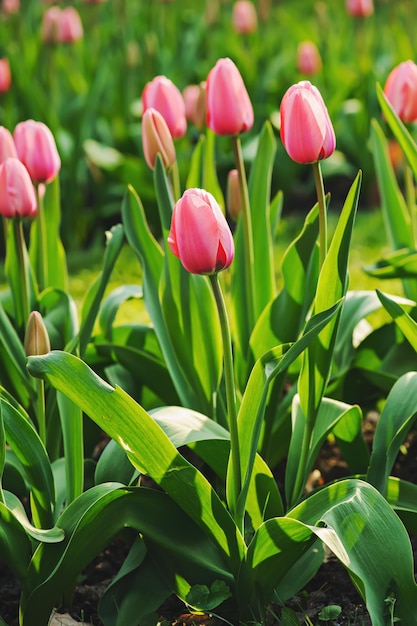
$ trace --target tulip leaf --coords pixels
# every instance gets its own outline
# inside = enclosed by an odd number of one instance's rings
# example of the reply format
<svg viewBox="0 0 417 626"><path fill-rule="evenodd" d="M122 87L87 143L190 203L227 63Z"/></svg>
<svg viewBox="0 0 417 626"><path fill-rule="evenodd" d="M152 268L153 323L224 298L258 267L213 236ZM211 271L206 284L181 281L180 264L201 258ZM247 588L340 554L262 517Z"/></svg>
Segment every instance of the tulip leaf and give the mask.
<svg viewBox="0 0 417 626"><path fill-rule="evenodd" d="M23 527L12 512L5 503L0 502L0 551L2 559L19 580L22 585L26 577L31 555L31 543L29 538Z"/></svg>
<svg viewBox="0 0 417 626"><path fill-rule="evenodd" d="M142 289L139 285L129 284L125 284L113 290L103 301L100 311L99 320L100 327L107 340L111 340L113 326L116 316L121 304L132 299L142 299L143 296Z"/></svg>
<svg viewBox="0 0 417 626"><path fill-rule="evenodd" d="M218 181L215 163L215 140L216 136L214 132L207 128L205 134L201 134L198 142L192 154L191 161L186 183L186 188L201 188L211 193L225 213L225 204L222 190Z"/></svg>
<svg viewBox="0 0 417 626"><path fill-rule="evenodd" d="M417 323L405 310L401 304L391 297L377 290L376 289L377 296L386 310L391 316L398 327L417 353ZM414 307L415 303L413 303Z"/></svg>

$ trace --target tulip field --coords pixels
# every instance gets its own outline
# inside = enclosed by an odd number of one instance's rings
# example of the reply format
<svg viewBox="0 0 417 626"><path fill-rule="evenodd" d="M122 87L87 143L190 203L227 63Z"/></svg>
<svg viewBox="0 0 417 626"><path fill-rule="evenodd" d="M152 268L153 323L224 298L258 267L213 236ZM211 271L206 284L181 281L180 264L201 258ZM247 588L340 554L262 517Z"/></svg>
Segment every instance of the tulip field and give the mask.
<svg viewBox="0 0 417 626"><path fill-rule="evenodd" d="M0 0L0 626L47 626L81 623L91 626L222 626L417 625L416 539L417 535L417 50L415 34L417 8L411 0L333 0L153 0ZM101 573L100 584L94 585L91 572Z"/></svg>

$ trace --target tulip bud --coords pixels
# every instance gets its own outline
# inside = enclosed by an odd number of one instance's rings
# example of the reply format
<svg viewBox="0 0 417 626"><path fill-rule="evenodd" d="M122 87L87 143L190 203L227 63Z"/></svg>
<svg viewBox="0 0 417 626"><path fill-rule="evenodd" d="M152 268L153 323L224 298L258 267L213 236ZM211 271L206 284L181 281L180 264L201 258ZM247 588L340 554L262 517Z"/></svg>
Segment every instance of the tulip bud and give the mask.
<svg viewBox="0 0 417 626"><path fill-rule="evenodd" d="M412 60L408 60L395 67L388 76L384 89L384 93L401 120L405 123L417 121L417 66Z"/></svg>
<svg viewBox="0 0 417 626"><path fill-rule="evenodd" d="M56 146L54 138L50 130L44 123L31 120L26 120L16 125L14 132L14 139L19 159L23 162L28 170L33 182L49 182L55 178L59 172L61 165L60 158Z"/></svg>
<svg viewBox="0 0 417 626"><path fill-rule="evenodd" d="M243 209L243 204L240 186L239 176L237 168L229 171L227 181L227 199L226 197L227 210L232 219L236 221L238 217L241 213Z"/></svg>
<svg viewBox="0 0 417 626"><path fill-rule="evenodd" d="M43 42L49 44L54 44L58 43L58 38L59 24L61 12L61 8L57 6L53 6L48 8L43 15L40 34Z"/></svg>
<svg viewBox="0 0 417 626"><path fill-rule="evenodd" d="M14 141L12 135L8 129L3 126L0 126L0 163L4 162L8 157L17 158L18 157Z"/></svg>
<svg viewBox="0 0 417 626"><path fill-rule="evenodd" d="M10 89L12 80L9 60L6 58L2 58L0 61L0 93L5 93Z"/></svg>
<svg viewBox="0 0 417 626"><path fill-rule="evenodd" d="M256 9L253 3L248 0L238 0L233 4L232 17L232 25L235 31L240 34L247 34L255 32L258 27L258 23Z"/></svg>
<svg viewBox="0 0 417 626"><path fill-rule="evenodd" d="M170 167L176 160L176 154L172 136L166 123L162 115L156 109L150 108L145 111L142 120L142 142L145 159L150 168L154 169L157 156L159 153L166 168Z"/></svg>
<svg viewBox="0 0 417 626"><path fill-rule="evenodd" d="M334 152L336 143L334 131L326 106L320 93L309 81L301 81L288 89L282 100L280 110L281 120L280 133L282 142L289 156L295 161L301 163L311 163L327 158Z"/></svg>
<svg viewBox="0 0 417 626"><path fill-rule="evenodd" d="M298 71L306 75L313 75L319 72L322 67L322 63L319 51L315 43L309 41L305 41L300 43L297 49L297 56L296 63Z"/></svg>
<svg viewBox="0 0 417 626"><path fill-rule="evenodd" d="M178 257L187 271L194 274L205 274L210 275L226 268L232 263L234 256L234 244L232 234L220 207L212 195L203 189L192 188L185 191L182 197L174 206L168 243L173 254Z"/></svg>
<svg viewBox="0 0 417 626"><path fill-rule="evenodd" d="M143 112L150 108L156 109L163 117L173 138L180 138L185 134L187 126L184 101L181 93L171 80L164 76L156 76L154 79L146 84L142 94Z"/></svg>
<svg viewBox="0 0 417 626"><path fill-rule="evenodd" d="M235 135L248 130L252 127L254 120L254 115L251 102L242 78L236 66L230 58L224 58L219 60L209 73L207 80L206 97L206 121L209 128L219 135Z"/></svg>
<svg viewBox="0 0 417 626"><path fill-rule="evenodd" d="M49 336L41 315L38 311L32 311L27 322L24 341L24 347L26 356L37 356L47 354L51 349Z"/></svg>
<svg viewBox="0 0 417 626"><path fill-rule="evenodd" d="M77 10L73 6L69 6L61 10L58 25L58 31L57 35L59 43L74 43L83 38L83 28L80 16Z"/></svg>
<svg viewBox="0 0 417 626"><path fill-rule="evenodd" d="M185 87L182 93L183 98L185 106L185 113L187 121L193 121L194 112L196 105L198 99L200 94L200 89L198 84L192 84Z"/></svg>
<svg viewBox="0 0 417 626"><path fill-rule="evenodd" d="M28 172L25 166L19 159L10 157L0 164L0 215L7 218L21 217L22 218L35 216L37 211L37 206L35 192Z"/></svg>
<svg viewBox="0 0 417 626"><path fill-rule="evenodd" d="M7 15L10 15L18 12L20 8L20 0L2 0L1 9L2 12Z"/></svg>
<svg viewBox="0 0 417 626"><path fill-rule="evenodd" d="M373 0L346 0L346 9L349 15L356 17L366 17L372 15L374 11Z"/></svg>
<svg viewBox="0 0 417 626"><path fill-rule="evenodd" d="M205 127L206 113L206 82L202 81L199 85L190 85L184 89L183 94L186 110L186 118L190 121L199 129L203 129Z"/></svg>

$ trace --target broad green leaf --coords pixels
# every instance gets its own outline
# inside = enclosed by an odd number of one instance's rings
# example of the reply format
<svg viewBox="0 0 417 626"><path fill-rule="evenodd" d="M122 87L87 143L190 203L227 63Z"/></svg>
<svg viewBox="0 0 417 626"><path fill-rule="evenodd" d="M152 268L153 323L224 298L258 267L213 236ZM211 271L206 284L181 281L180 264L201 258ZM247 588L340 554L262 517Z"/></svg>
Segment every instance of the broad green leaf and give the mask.
<svg viewBox="0 0 417 626"><path fill-rule="evenodd" d="M127 285L125 284L113 290L104 300L100 309L99 320L100 327L106 339L110 340L112 335L112 328L118 311L121 304L131 299L142 299L142 288L138 285Z"/></svg>
<svg viewBox="0 0 417 626"><path fill-rule="evenodd" d="M22 526L29 537L30 537L38 542L53 543L61 542L64 538L64 532L61 528L53 527L45 529L34 526L28 519L23 505L20 499L15 494L5 491L4 493L5 499L5 503L16 519Z"/></svg>
<svg viewBox="0 0 417 626"><path fill-rule="evenodd" d="M374 435L372 452L367 476L367 480L373 485L385 496L387 480L393 466L399 450L407 434L414 422L417 412L417 372L409 372L400 378L392 388L387 398L377 424Z"/></svg>
<svg viewBox="0 0 417 626"><path fill-rule="evenodd" d="M131 484L134 478L139 476L139 472L135 469L127 457L125 452L112 438L104 448L96 464L95 477L95 484L115 481L127 486Z"/></svg>
<svg viewBox="0 0 417 626"><path fill-rule="evenodd" d="M300 504L289 512L288 516L304 522L327 545L346 568L365 601L373 624L383 626L387 623L384 611L384 599L393 594L395 601L395 616L411 626L417 624L417 588L414 580L412 552L409 537L402 523L381 494L372 486L362 481L354 479L348 479L331 484L308 497ZM317 526L321 522L325 527Z"/></svg>
<svg viewBox="0 0 417 626"><path fill-rule="evenodd" d="M78 314L75 303L68 293L56 288L48 288L41 293L38 300L39 308L45 324L52 347L56 349L63 349L67 344L73 340L79 329Z"/></svg>
<svg viewBox="0 0 417 626"><path fill-rule="evenodd" d="M21 524L16 518L12 511L7 507L5 503L0 502L0 550L2 559L23 585L27 573L27 569L31 556L31 543L29 537Z"/></svg>
<svg viewBox="0 0 417 626"><path fill-rule="evenodd" d="M377 290L376 291L377 295L382 304L413 348L417 351L417 323L395 299Z"/></svg>
<svg viewBox="0 0 417 626"><path fill-rule="evenodd" d="M405 525L409 533L415 535L417 531L417 484L393 476L389 476L387 482L387 487L385 496L388 502L398 514Z"/></svg>
<svg viewBox="0 0 417 626"><path fill-rule="evenodd" d="M44 378L54 387L66 395L99 425L108 435L119 443L132 463L139 471L151 476L194 521L203 528L230 560L232 570L236 568L244 548L243 540L230 515L204 476L181 456L165 434L148 413L122 390L118 388L114 389L102 380L83 362L71 354L60 352L52 352L40 357L30 357L28 366L32 375Z"/></svg>
<svg viewBox="0 0 417 626"><path fill-rule="evenodd" d="M380 279L388 279L397 278L406 279L415 278L417 275L417 254L414 249L406 248L402 248L389 254L386 254L384 258L369 266L364 267L365 273Z"/></svg>

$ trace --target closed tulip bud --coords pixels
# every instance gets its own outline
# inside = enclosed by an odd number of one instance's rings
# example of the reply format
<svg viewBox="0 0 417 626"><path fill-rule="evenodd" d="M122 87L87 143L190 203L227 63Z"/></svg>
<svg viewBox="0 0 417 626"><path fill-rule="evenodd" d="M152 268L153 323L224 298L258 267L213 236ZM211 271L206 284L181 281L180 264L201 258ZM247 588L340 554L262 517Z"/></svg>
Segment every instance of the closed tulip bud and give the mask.
<svg viewBox="0 0 417 626"><path fill-rule="evenodd" d="M185 87L182 93L183 98L185 106L185 113L187 121L193 121L195 107L200 94L200 86L196 84L192 84Z"/></svg>
<svg viewBox="0 0 417 626"><path fill-rule="evenodd" d="M38 311L32 311L27 322L24 341L25 352L26 356L37 356L49 353L51 349L49 336L41 315Z"/></svg>
<svg viewBox="0 0 417 626"><path fill-rule="evenodd" d="M1 9L4 14L9 15L13 14L18 12L20 8L20 0L2 0Z"/></svg>
<svg viewBox="0 0 417 626"><path fill-rule="evenodd" d="M0 164L0 215L7 218L13 218L18 217L23 218L36 216L37 206L35 192L28 172L24 165L19 159L10 157Z"/></svg>
<svg viewBox="0 0 417 626"><path fill-rule="evenodd" d="M182 197L174 206L168 243L173 254L178 257L185 268L189 273L210 275L226 268L232 263L234 256L234 244L232 234L220 207L213 196L208 192L201 189L193 188L185 191Z"/></svg>
<svg viewBox="0 0 417 626"><path fill-rule="evenodd" d="M206 113L206 82L202 82L198 85L190 85L184 89L183 94L187 119L193 123L198 129L202 129L205 127Z"/></svg>
<svg viewBox="0 0 417 626"><path fill-rule="evenodd" d="M185 134L187 126L184 101L181 92L171 80L164 76L156 76L154 79L146 84L142 94L143 112L150 108L156 109L163 117L173 138L180 138Z"/></svg>
<svg viewBox="0 0 417 626"><path fill-rule="evenodd" d="M282 100L280 110L281 121L280 132L282 142L289 156L298 163L313 163L329 157L335 150L336 140L332 124L330 120L326 106L320 93L309 81L301 81L288 89Z"/></svg>
<svg viewBox="0 0 417 626"><path fill-rule="evenodd" d="M315 42L305 41L299 44L297 51L296 65L299 72L306 75L313 75L318 73L322 67L321 57Z"/></svg>
<svg viewBox="0 0 417 626"><path fill-rule="evenodd" d="M59 43L74 43L82 39L83 35L83 28L81 18L77 10L73 6L69 6L61 10L58 25L58 31L57 35Z"/></svg>
<svg viewBox="0 0 417 626"><path fill-rule="evenodd" d="M408 60L395 67L388 76L384 89L384 93L401 120L406 123L417 121L417 66L412 60Z"/></svg>
<svg viewBox="0 0 417 626"><path fill-rule="evenodd" d="M0 126L0 163L4 162L8 157L19 158L18 157L14 141L11 133L8 129L3 126Z"/></svg>
<svg viewBox="0 0 417 626"><path fill-rule="evenodd" d="M238 170L234 169L229 171L227 181L227 210L232 219L236 221L238 217L242 212L243 206L241 191L240 186Z"/></svg>
<svg viewBox="0 0 417 626"><path fill-rule="evenodd" d="M253 108L242 77L238 69L231 59L225 58L219 60L209 73L207 80L206 97L206 121L209 128L219 135L236 135L242 132L250 130L253 125L254 119Z"/></svg>
<svg viewBox="0 0 417 626"><path fill-rule="evenodd" d="M176 154L172 136L166 123L162 115L156 109L150 108L145 111L142 120L142 142L145 159L150 168L154 169L156 161L157 155L160 154L163 163L166 169L175 163L176 159Z"/></svg>
<svg viewBox="0 0 417 626"><path fill-rule="evenodd" d="M57 44L58 42L59 23L61 14L61 9L57 6L53 6L48 8L43 15L40 34L43 42L49 44Z"/></svg>
<svg viewBox="0 0 417 626"><path fill-rule="evenodd" d="M59 172L61 165L61 161L57 149L54 138L50 130L44 123L32 120L26 120L16 125L14 132L14 140L19 158L25 165L28 170L33 182L37 183L42 182L48 183L56 177Z"/></svg>
<svg viewBox="0 0 417 626"><path fill-rule="evenodd" d="M356 17L366 17L372 15L374 11L373 0L346 0L346 9L349 15Z"/></svg>
<svg viewBox="0 0 417 626"><path fill-rule="evenodd" d="M253 3L248 0L239 0L234 3L232 13L232 25L235 31L240 34L247 34L255 32L258 27L258 22L256 9Z"/></svg>
<svg viewBox="0 0 417 626"><path fill-rule="evenodd" d="M10 89L12 81L11 71L10 66L9 60L6 58L2 58L0 61L0 93L5 93Z"/></svg>

